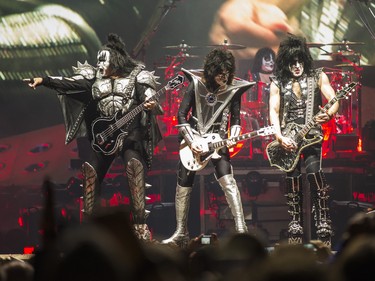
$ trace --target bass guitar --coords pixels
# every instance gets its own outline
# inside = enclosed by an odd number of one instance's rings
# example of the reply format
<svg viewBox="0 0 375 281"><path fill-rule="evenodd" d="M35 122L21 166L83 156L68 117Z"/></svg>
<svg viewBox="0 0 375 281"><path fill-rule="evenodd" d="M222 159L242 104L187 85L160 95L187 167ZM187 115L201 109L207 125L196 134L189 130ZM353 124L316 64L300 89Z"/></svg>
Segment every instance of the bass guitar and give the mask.
<svg viewBox="0 0 375 281"><path fill-rule="evenodd" d="M277 140L273 141L267 145L266 150L270 165L278 168L283 171L288 172L294 170L300 158L301 153L305 148L320 142L322 141L322 136L316 136L312 138L305 138L306 134L317 124L315 121L316 116L322 112L318 112L309 122L303 125L300 125L292 122L292 123L287 124L286 128L282 131L283 136L289 137L296 143L297 147L294 151L287 151L281 146ZM356 82L352 82L346 87L339 91L334 98L329 101L322 109L323 112L329 109L333 104L339 100L344 98L357 84Z"/></svg>
<svg viewBox="0 0 375 281"><path fill-rule="evenodd" d="M106 155L114 154L117 150L120 144L122 139L126 137L129 133L128 128L134 118L138 114L143 111L145 102L154 101L168 90L173 89L180 85L184 82L184 78L182 75L178 75L168 82L167 85L158 91L146 101L143 102L137 106L129 112L124 115L120 111L116 113L110 117L102 117L98 118L93 121L91 130L93 138L91 144L93 149L97 152L101 152Z"/></svg>
<svg viewBox="0 0 375 281"><path fill-rule="evenodd" d="M203 136L195 135L195 139L201 144L203 152L199 154L195 154L183 139L180 145L179 152L180 159L182 163L185 168L191 171L198 171L203 169L208 163L211 158L216 159L222 157L218 154L218 150L226 146L229 140L237 142L253 138L259 136L267 136L275 133L273 126L268 126L255 131L244 134L228 139L222 139L219 134L215 133L207 134Z"/></svg>

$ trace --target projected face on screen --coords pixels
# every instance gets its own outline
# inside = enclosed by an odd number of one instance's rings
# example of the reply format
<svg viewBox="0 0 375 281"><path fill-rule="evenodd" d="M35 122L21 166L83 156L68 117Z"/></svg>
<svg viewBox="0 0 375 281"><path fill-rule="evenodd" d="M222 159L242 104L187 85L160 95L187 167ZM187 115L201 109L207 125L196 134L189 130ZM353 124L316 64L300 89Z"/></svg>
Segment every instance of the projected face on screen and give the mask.
<svg viewBox="0 0 375 281"><path fill-rule="evenodd" d="M274 58L271 54L267 56L264 56L262 59L262 68L261 66L262 71L268 73L268 72L272 72L274 68Z"/></svg>

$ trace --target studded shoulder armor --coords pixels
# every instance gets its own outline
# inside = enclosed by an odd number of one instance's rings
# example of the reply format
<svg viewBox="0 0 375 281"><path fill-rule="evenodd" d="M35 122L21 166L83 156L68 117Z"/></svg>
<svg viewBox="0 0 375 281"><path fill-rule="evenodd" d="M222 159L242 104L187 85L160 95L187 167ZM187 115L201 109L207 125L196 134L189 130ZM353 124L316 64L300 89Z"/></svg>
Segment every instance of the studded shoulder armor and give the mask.
<svg viewBox="0 0 375 281"><path fill-rule="evenodd" d="M78 61L77 63L77 67L72 66L73 71L75 75L80 75L84 77L86 79L90 80L96 77L96 68L91 65L86 61L83 64Z"/></svg>
<svg viewBox="0 0 375 281"><path fill-rule="evenodd" d="M152 72L151 72L143 70L137 75L137 82L140 84L144 84L150 87L155 90L157 85L157 84L161 84L156 81L159 77L154 75L154 71Z"/></svg>

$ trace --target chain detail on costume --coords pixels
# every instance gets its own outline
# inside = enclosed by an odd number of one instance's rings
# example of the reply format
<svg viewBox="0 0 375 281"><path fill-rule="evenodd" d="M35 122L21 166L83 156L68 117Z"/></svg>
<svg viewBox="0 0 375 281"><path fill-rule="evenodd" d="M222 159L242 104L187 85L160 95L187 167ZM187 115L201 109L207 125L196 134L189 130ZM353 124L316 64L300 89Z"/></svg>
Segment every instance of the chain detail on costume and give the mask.
<svg viewBox="0 0 375 281"><path fill-rule="evenodd" d="M312 199L314 207L313 211L314 215L315 225L317 229L317 235L319 240L323 241L326 245L330 246L331 242L331 238L333 234L329 212L328 202L329 196L329 187L326 183L324 174L321 170L316 173L307 174L307 178L310 184Z"/></svg>
<svg viewBox="0 0 375 281"><path fill-rule="evenodd" d="M285 195L287 199L287 204L289 208L288 212L290 216L290 221L288 227L288 244L302 244L303 234L303 219L302 206L303 202L302 183L302 177L301 175L297 177L286 177L287 194Z"/></svg>

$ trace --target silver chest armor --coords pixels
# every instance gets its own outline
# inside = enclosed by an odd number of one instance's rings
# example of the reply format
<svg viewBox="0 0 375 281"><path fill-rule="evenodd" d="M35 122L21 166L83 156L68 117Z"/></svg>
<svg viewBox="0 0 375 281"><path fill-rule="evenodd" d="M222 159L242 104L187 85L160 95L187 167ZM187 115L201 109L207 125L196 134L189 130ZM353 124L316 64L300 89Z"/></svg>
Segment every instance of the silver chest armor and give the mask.
<svg viewBox="0 0 375 281"><path fill-rule="evenodd" d="M92 93L94 100L98 100L98 108L103 116L111 116L122 109L123 112L127 112L134 102L134 95L135 89L132 90L129 96L126 95L126 90L129 83L129 78L123 78L113 79L107 78L105 79L97 78L95 82L92 87Z"/></svg>
<svg viewBox="0 0 375 281"><path fill-rule="evenodd" d="M240 79L234 79L231 85L227 85L227 89L213 93L209 92L202 81L201 77L202 73L194 73L183 68L183 72L187 75L190 76L194 85L197 116L197 128L198 132L202 135L211 132L214 126L221 126L223 119L223 113L225 109L230 103L233 96L242 88L248 88L256 82L251 83Z"/></svg>

